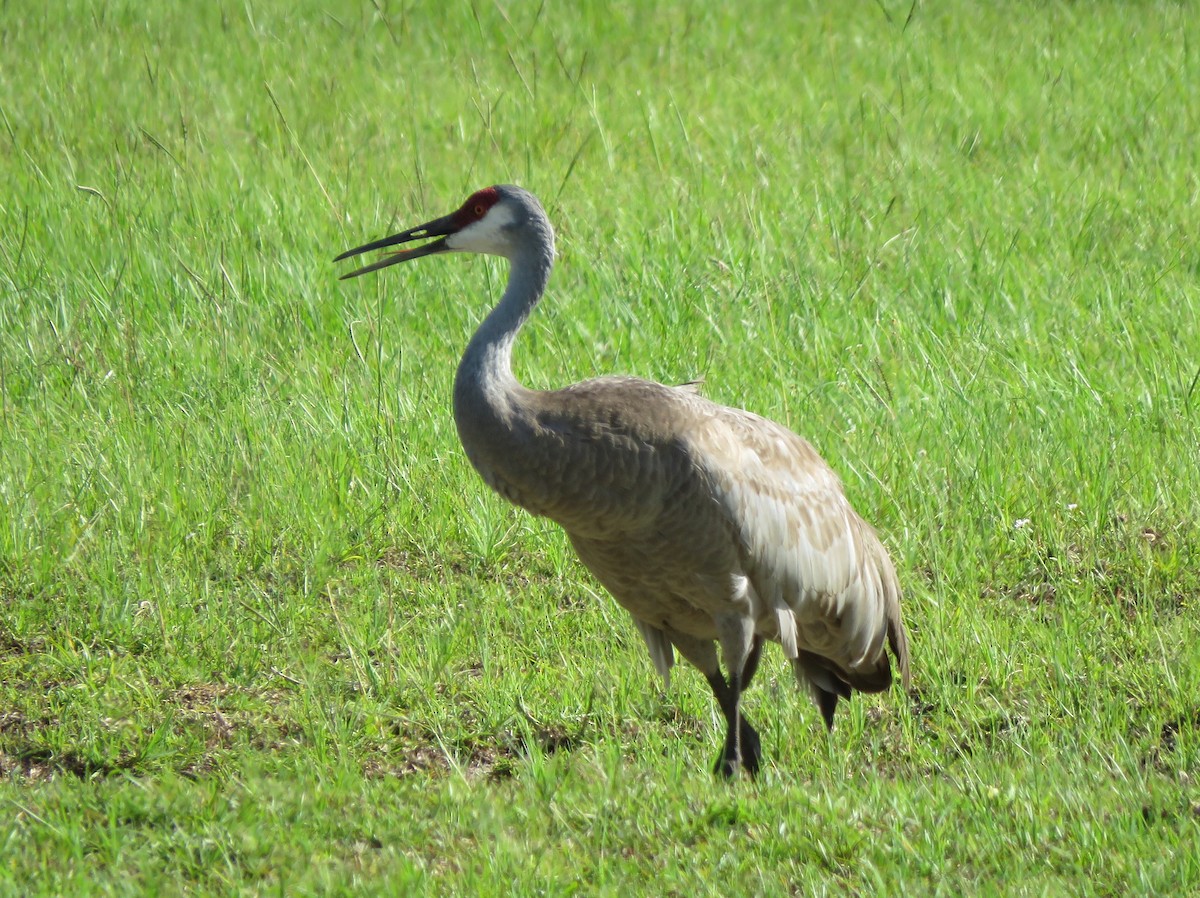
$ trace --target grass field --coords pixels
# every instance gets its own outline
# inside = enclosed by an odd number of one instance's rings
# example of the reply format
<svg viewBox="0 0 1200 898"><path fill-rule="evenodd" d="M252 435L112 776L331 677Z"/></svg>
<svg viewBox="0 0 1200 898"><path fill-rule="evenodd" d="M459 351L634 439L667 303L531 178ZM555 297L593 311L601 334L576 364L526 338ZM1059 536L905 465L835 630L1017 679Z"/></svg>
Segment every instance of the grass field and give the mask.
<svg viewBox="0 0 1200 898"><path fill-rule="evenodd" d="M919 894L1182 895L1200 892L1200 20L1188 3L746 2L735 4L251 1L246 3L10 2L0 13L0 895L564 895ZM724 727L701 676L683 668L664 692L631 623L575 560L562 533L493 497L464 460L449 411L455 360L503 283L503 266L478 258L435 258L342 284L336 252L452 210L473 188L514 181L540 194L560 233L552 291L516 349L519 376L538 388L618 371L676 383L704 376L709 397L778 418L815 442L891 549L901 576L913 645L914 689L854 700L832 737L773 647L745 707L761 730L769 765L758 782L718 783L709 773Z"/></svg>

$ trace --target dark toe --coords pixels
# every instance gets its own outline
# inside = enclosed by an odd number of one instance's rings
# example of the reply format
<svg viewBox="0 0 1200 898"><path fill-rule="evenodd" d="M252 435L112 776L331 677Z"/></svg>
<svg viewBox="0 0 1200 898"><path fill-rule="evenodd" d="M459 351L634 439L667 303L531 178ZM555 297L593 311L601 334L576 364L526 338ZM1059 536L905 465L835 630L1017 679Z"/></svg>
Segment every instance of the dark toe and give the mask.
<svg viewBox="0 0 1200 898"><path fill-rule="evenodd" d="M727 780L733 778L739 765L736 758L729 757L723 749L714 767L714 774Z"/></svg>
<svg viewBox="0 0 1200 898"><path fill-rule="evenodd" d="M714 774L727 779L733 779L739 767L744 768L751 778L755 778L761 769L762 761L761 739L755 729L742 718L739 728L740 758L727 747L723 748L714 766Z"/></svg>

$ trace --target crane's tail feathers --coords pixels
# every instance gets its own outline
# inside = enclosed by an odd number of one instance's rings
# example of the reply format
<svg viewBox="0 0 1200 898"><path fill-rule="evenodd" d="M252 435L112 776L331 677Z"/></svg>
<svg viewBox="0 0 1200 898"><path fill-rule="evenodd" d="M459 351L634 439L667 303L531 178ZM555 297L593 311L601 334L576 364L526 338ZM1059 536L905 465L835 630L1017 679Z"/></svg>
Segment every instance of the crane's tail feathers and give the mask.
<svg viewBox="0 0 1200 898"><path fill-rule="evenodd" d="M780 644L787 658L794 661L799 655L797 629L795 616L791 608L777 606L775 610Z"/></svg>
<svg viewBox="0 0 1200 898"><path fill-rule="evenodd" d="M800 651L797 658L793 662L793 669L798 682L806 688L829 730L833 729L834 718L839 698L849 699L852 691L851 687L842 677L828 660L807 651Z"/></svg>
<svg viewBox="0 0 1200 898"><path fill-rule="evenodd" d="M819 704L818 691L850 698L852 685L846 681L844 674L839 671L833 663L823 657L801 649L793 663L793 668L797 681L812 692L814 698Z"/></svg>
<svg viewBox="0 0 1200 898"><path fill-rule="evenodd" d="M800 686L807 687L822 714L836 706L829 701L830 697L848 699L856 689L861 693L881 693L892 685L892 668L885 654L872 670L847 671L818 654L802 651L792 664Z"/></svg>
<svg viewBox="0 0 1200 898"><path fill-rule="evenodd" d="M813 696L819 710L826 725L828 731L832 731L834 727L834 719L839 697L837 694L825 691L819 688L813 687Z"/></svg>
<svg viewBox="0 0 1200 898"><path fill-rule="evenodd" d="M894 618L889 619L888 641L899 668L902 687L907 691L910 685L910 670L908 640L905 628L897 613Z"/></svg>
<svg viewBox="0 0 1200 898"><path fill-rule="evenodd" d="M909 689L910 677L909 650L907 634L901 615L900 602L900 589L893 570L890 577L884 579L886 592L885 601L887 624L887 639L898 666L902 685L905 690Z"/></svg>
<svg viewBox="0 0 1200 898"><path fill-rule="evenodd" d="M843 676L853 689L866 693L872 693L885 692L891 685L893 680L890 662L887 656L882 655L879 662L873 670L849 672L843 672Z"/></svg>
<svg viewBox="0 0 1200 898"><path fill-rule="evenodd" d="M900 618L900 605L892 605L892 611L888 616L888 645L892 647L892 652L896 659L896 666L900 667L900 683L907 693L910 677L908 673L908 634L904 627L904 622Z"/></svg>
<svg viewBox="0 0 1200 898"><path fill-rule="evenodd" d="M664 689L669 688L670 684L670 670L674 663L674 652L672 644L667 634L661 630L635 618L634 622L646 645L655 668L663 680Z"/></svg>

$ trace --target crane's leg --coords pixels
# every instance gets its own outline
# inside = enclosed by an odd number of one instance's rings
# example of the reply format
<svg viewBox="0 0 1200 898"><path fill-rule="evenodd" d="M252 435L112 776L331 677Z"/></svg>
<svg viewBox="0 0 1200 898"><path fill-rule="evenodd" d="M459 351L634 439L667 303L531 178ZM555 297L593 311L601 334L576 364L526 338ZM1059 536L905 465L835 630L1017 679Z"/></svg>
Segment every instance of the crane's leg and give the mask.
<svg viewBox="0 0 1200 898"><path fill-rule="evenodd" d="M748 616L732 614L717 621L722 651L729 674L728 684L721 678L719 669L707 677L726 719L727 730L724 748L715 768L717 775L732 777L740 765L754 777L761 765L761 745L758 735L740 713L741 695L757 668L762 642L753 631L753 623Z"/></svg>
<svg viewBox="0 0 1200 898"><path fill-rule="evenodd" d="M731 776L740 763L753 777L761 766L761 746L759 735L741 713L734 692L722 673L714 643L708 640L702 640L671 630L666 632L671 642L681 655L704 674L728 724L731 719L736 720L733 755L729 751L730 735L727 729L726 742L717 761L715 772L719 775ZM753 635L741 666L741 684L737 697L748 686L758 667L762 644L761 637ZM726 764L729 756L735 759L732 765Z"/></svg>
<svg viewBox="0 0 1200 898"><path fill-rule="evenodd" d="M758 668L763 642L763 638L755 634L750 651L743 669L743 691L748 688Z"/></svg>
<svg viewBox="0 0 1200 898"><path fill-rule="evenodd" d="M740 675L740 687L735 689L731 674L731 682L727 682L719 669L705 676L727 721L727 731L725 743L714 767L714 773L728 778L732 777L740 764L754 778L761 768L762 755L761 741L758 733L740 710L740 696L749 685L758 668L763 640L756 634Z"/></svg>
<svg viewBox="0 0 1200 898"><path fill-rule="evenodd" d="M731 677L732 683L727 683L723 675L719 672L708 679L727 722L727 731L724 745L714 767L714 773L725 778L732 778L741 762L739 700L740 683L737 677Z"/></svg>
<svg viewBox="0 0 1200 898"><path fill-rule="evenodd" d="M761 744L759 735L739 709L739 734L743 764L752 777L757 775L761 765ZM742 692L748 689L759 664L763 642L762 637L755 635L750 653L744 666L742 678Z"/></svg>

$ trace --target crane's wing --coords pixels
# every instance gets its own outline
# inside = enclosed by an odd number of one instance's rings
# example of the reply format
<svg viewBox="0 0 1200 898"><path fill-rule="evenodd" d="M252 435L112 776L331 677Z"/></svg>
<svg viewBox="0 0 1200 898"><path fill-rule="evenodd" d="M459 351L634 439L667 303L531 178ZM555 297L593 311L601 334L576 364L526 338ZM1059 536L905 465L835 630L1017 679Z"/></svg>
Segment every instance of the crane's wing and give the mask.
<svg viewBox="0 0 1200 898"><path fill-rule="evenodd" d="M893 679L886 649L890 643L906 685L908 680L908 646L899 608L900 592L895 570L875 531L852 510L838 478L809 443L785 428L753 413L712 405L711 414L689 433L690 449L734 532L743 572L749 580L760 628L766 620L767 636L777 636L799 676L827 693L849 695L849 686L863 691L883 691ZM772 615L778 632L769 632Z"/></svg>

